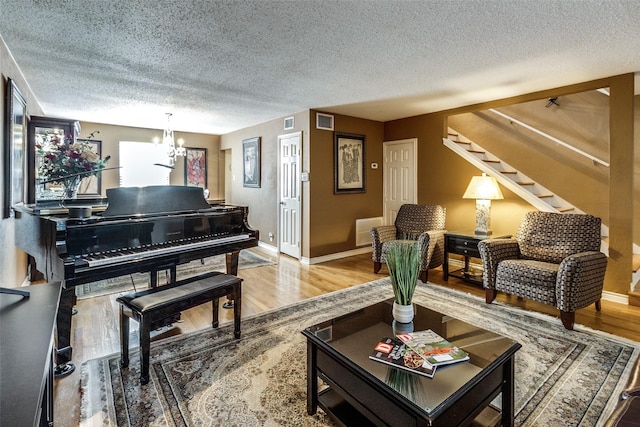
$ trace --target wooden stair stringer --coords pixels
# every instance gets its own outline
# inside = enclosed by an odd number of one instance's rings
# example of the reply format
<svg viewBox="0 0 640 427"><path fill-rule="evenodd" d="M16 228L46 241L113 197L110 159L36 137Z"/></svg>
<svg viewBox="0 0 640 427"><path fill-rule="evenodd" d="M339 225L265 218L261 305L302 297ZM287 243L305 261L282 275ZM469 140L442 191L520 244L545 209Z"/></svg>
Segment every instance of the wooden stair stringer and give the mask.
<svg viewBox="0 0 640 427"><path fill-rule="evenodd" d="M444 145L487 174L496 178L498 182L516 194L541 211L565 213L584 213L570 203L497 157L453 130L449 128L449 138L443 138Z"/></svg>

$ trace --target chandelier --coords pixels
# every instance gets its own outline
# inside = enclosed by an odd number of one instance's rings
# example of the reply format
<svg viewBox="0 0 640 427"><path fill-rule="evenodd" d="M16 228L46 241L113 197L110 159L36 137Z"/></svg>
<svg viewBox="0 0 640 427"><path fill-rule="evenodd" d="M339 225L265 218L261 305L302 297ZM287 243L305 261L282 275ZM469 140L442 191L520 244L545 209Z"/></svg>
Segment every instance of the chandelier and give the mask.
<svg viewBox="0 0 640 427"><path fill-rule="evenodd" d="M178 139L178 147L176 148L174 136L174 133L171 127L170 122L171 113L166 113L167 117L167 124L163 134L162 144L162 148L168 157L171 166L173 166L176 160L177 156L186 156L186 149L183 147L184 143L184 139ZM157 144L157 137L156 142Z"/></svg>

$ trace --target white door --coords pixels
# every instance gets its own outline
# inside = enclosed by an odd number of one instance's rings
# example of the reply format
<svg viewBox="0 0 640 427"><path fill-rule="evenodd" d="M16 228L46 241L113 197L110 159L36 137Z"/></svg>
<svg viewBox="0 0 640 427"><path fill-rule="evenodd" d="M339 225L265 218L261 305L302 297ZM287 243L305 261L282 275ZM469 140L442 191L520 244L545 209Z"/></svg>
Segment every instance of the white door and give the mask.
<svg viewBox="0 0 640 427"><path fill-rule="evenodd" d="M280 154L279 173L279 195L280 199L279 210L279 242L280 252L300 260L301 254L301 189L300 172L301 146L301 132L278 136Z"/></svg>
<svg viewBox="0 0 640 427"><path fill-rule="evenodd" d="M383 216L384 224L393 224L400 206L406 203L417 203L417 168L416 161L417 139L411 139L383 142L384 152L383 177L384 183L383 196Z"/></svg>

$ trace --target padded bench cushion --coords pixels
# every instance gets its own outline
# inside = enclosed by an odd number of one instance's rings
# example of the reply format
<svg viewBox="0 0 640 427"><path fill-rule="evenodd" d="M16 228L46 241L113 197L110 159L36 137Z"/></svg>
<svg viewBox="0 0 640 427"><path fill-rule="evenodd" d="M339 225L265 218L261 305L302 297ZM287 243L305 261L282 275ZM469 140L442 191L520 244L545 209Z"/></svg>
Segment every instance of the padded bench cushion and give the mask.
<svg viewBox="0 0 640 427"><path fill-rule="evenodd" d="M143 314L148 311L157 309L174 304L175 302L190 298L196 297L213 289L233 285L239 279L235 276L220 273L216 275L184 284L167 285L119 297L118 301L131 309Z"/></svg>

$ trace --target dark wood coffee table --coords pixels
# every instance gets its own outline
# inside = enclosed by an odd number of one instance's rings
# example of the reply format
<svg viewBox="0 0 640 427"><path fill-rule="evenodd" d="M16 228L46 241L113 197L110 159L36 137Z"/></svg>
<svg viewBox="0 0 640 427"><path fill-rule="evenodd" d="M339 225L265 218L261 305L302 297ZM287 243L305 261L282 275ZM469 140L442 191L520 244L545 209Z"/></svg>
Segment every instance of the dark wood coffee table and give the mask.
<svg viewBox="0 0 640 427"><path fill-rule="evenodd" d="M421 306L417 306L413 327L415 331L431 329L470 354L470 360L438 368L433 379L393 368L368 358L378 341L403 331L392 320L392 300L388 300L308 328L302 332L307 338L307 413L314 414L319 406L341 425L438 426L463 426L469 424L501 394L501 409L491 405L491 411L501 411L502 426L514 426L514 357L521 345L517 342ZM320 391L318 377L326 385Z"/></svg>

